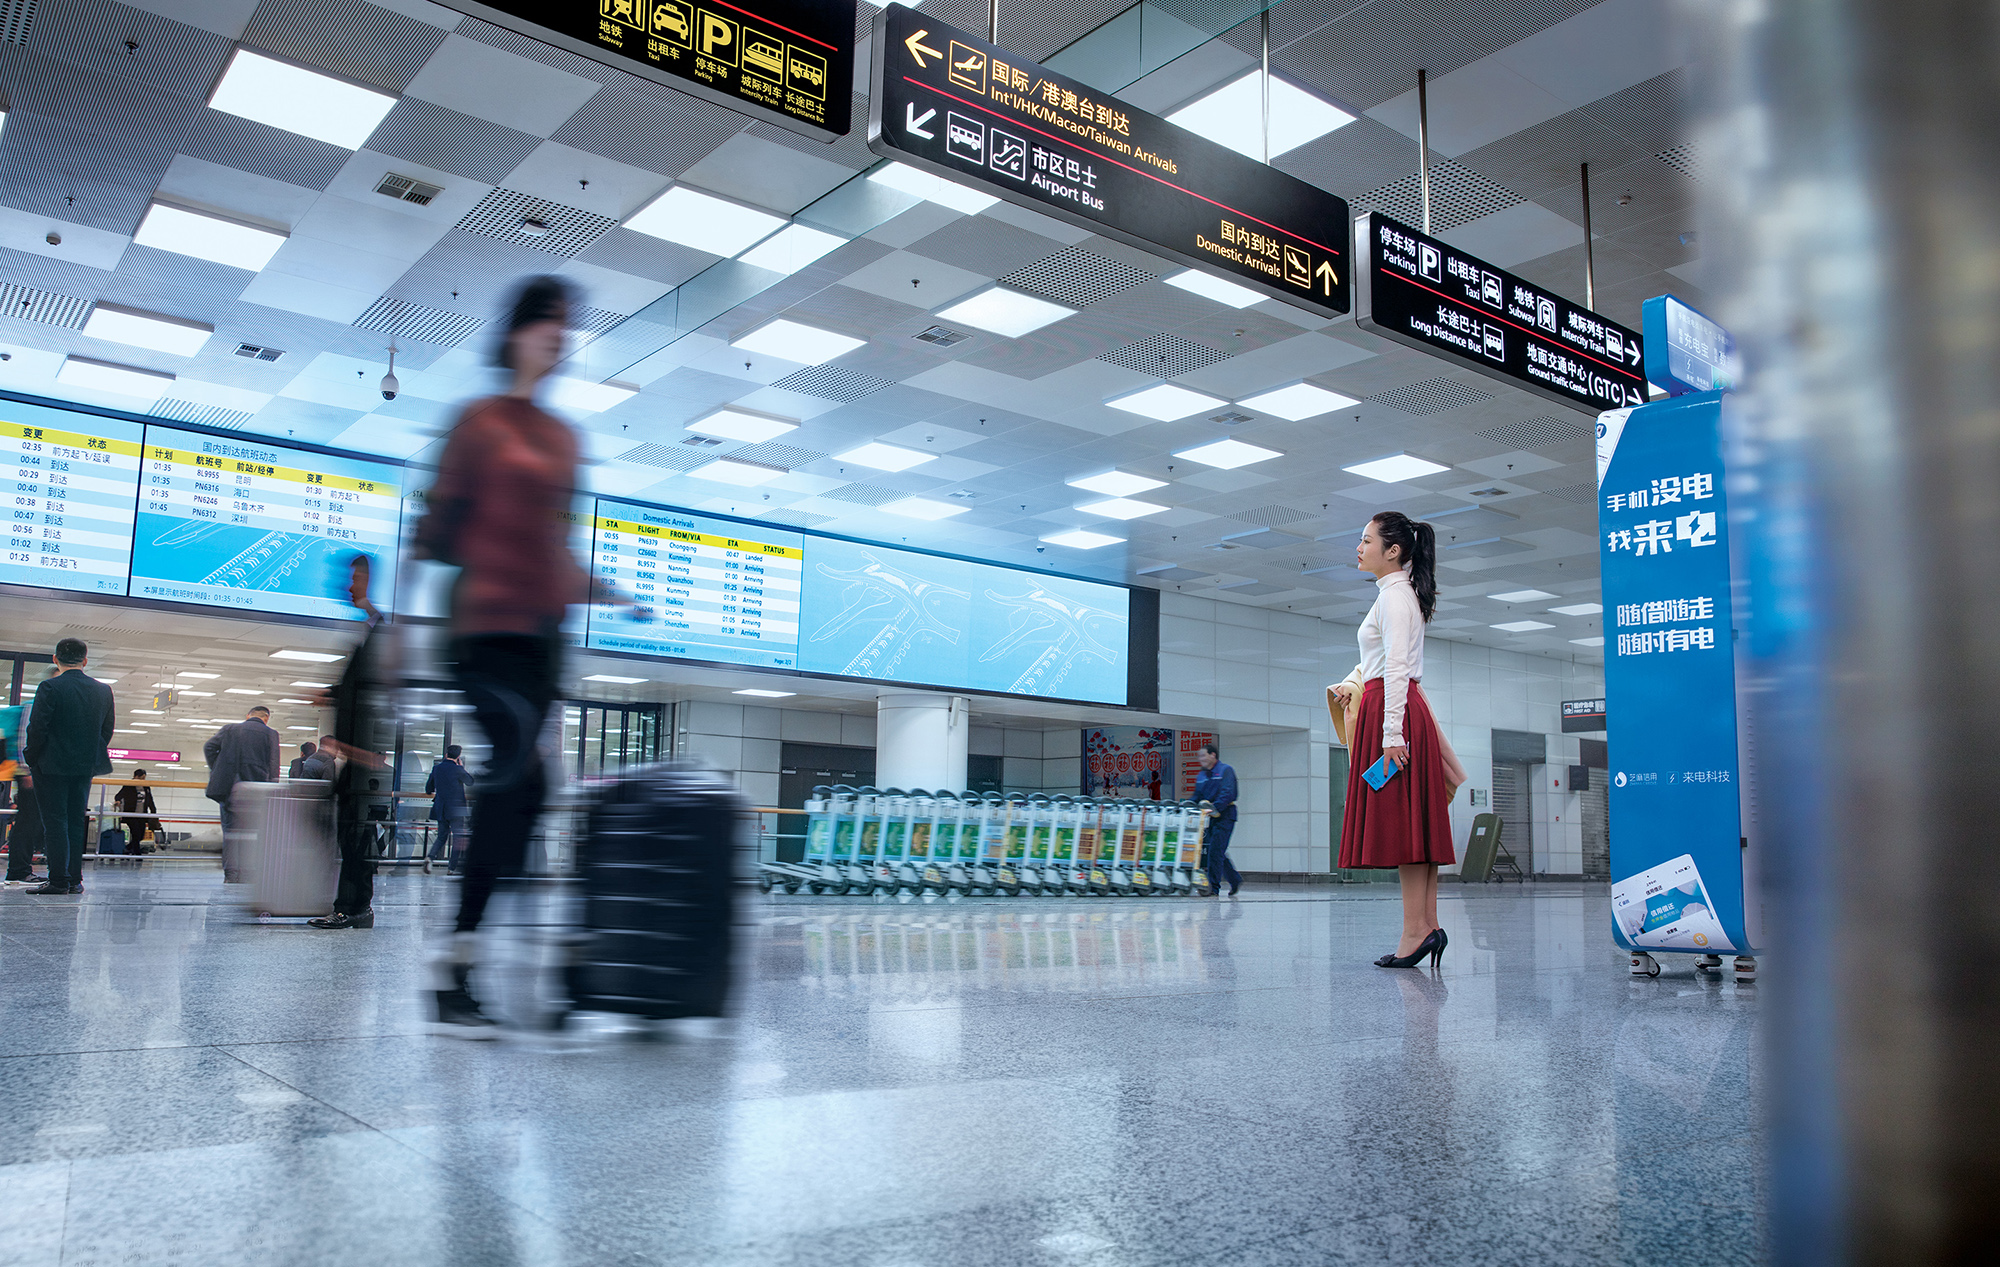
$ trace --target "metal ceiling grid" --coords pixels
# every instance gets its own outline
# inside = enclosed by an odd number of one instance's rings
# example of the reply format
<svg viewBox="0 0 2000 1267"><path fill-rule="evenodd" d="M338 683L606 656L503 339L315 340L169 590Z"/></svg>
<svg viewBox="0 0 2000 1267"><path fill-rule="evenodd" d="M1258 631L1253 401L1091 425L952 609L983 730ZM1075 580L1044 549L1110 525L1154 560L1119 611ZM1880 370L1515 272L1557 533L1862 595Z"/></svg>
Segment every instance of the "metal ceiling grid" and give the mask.
<svg viewBox="0 0 2000 1267"><path fill-rule="evenodd" d="M201 404L167 397L156 402L150 412L162 418L233 430L243 430L256 416L248 412Z"/></svg>
<svg viewBox="0 0 2000 1267"><path fill-rule="evenodd" d="M632 77L604 64L468 15L450 32L584 79L607 85L630 81Z"/></svg>
<svg viewBox="0 0 2000 1267"><path fill-rule="evenodd" d="M1655 152L1672 147L1685 136L1684 121L1688 116L1690 96L1693 90L1688 69L1683 66L1648 79L1581 107L1578 111L1645 151Z"/></svg>
<svg viewBox="0 0 2000 1267"><path fill-rule="evenodd" d="M909 251L990 277L1000 277L1062 251L1064 244L985 216L961 216L907 247Z"/></svg>
<svg viewBox="0 0 2000 1267"><path fill-rule="evenodd" d="M1302 38L1271 52L1272 70L1354 112L1366 111L1411 89L1419 68L1439 77L1477 58L1461 39L1443 31L1395 0L1374 0L1323 25Z"/></svg>
<svg viewBox="0 0 2000 1267"><path fill-rule="evenodd" d="M541 138L414 97L402 97L366 141L368 149L487 184L497 184L541 145Z"/></svg>
<svg viewBox="0 0 2000 1267"><path fill-rule="evenodd" d="M1156 273L1118 262L1079 247L1070 247L1037 263L1011 272L997 279L1002 285L1045 296L1067 306L1080 309L1108 297L1155 280Z"/></svg>
<svg viewBox="0 0 2000 1267"><path fill-rule="evenodd" d="M747 125L742 117L685 98L661 99L628 78L628 82L598 91L548 139L660 175L676 177L713 152Z"/></svg>
<svg viewBox="0 0 2000 1267"><path fill-rule="evenodd" d="M1463 41L1473 60L1522 40L1598 4L1601 0L1405 0L1409 8L1419 13L1443 31Z"/></svg>
<svg viewBox="0 0 2000 1267"><path fill-rule="evenodd" d="M677 287L715 261L715 256L619 227L608 231L577 257L582 262Z"/></svg>
<svg viewBox="0 0 2000 1267"><path fill-rule="evenodd" d="M95 296L112 273L108 270L4 247L0 247L0 277L33 288L74 295Z"/></svg>
<svg viewBox="0 0 2000 1267"><path fill-rule="evenodd" d="M1418 416L1428 416L1461 406L1493 399L1493 393L1468 386L1456 380L1444 377L1436 377L1403 387L1373 394L1368 399Z"/></svg>
<svg viewBox="0 0 2000 1267"><path fill-rule="evenodd" d="M841 366L821 365L801 369L772 383L775 387L841 403L852 403L892 385L894 380Z"/></svg>
<svg viewBox="0 0 2000 1267"><path fill-rule="evenodd" d="M192 120L177 146L182 154L308 189L323 190L338 175L352 154L340 147L217 110L203 109Z"/></svg>
<svg viewBox="0 0 2000 1267"><path fill-rule="evenodd" d="M314 66L400 94L445 41L448 30L359 0L264 0L248 20L241 42L307 65Z"/></svg>
<svg viewBox="0 0 2000 1267"><path fill-rule="evenodd" d="M100 296L110 301L197 320L222 310L237 300L254 275L250 271L135 244L126 248L117 268L105 284Z"/></svg>
<svg viewBox="0 0 2000 1267"><path fill-rule="evenodd" d="M68 63L103 74L142 82L185 97L204 100L235 44L227 37L119 3L89 3L85 0L43 0L29 8L37 14L25 46Z"/></svg>
<svg viewBox="0 0 2000 1267"><path fill-rule="evenodd" d="M768 441L729 450L727 455L732 459L792 470L825 458L828 454L775 441Z"/></svg>
<svg viewBox="0 0 2000 1267"><path fill-rule="evenodd" d="M9 282L0 282L0 315L72 330L80 330L93 305L94 300L27 287Z"/></svg>
<svg viewBox="0 0 2000 1267"><path fill-rule="evenodd" d="M819 495L826 499L873 507L901 499L910 495L907 491L859 483L851 483Z"/></svg>
<svg viewBox="0 0 2000 1267"><path fill-rule="evenodd" d="M1528 449L1584 440L1592 436L1592 428L1580 422L1548 415L1541 416L1480 431L1479 436L1511 449Z"/></svg>
<svg viewBox="0 0 2000 1267"><path fill-rule="evenodd" d="M352 323L356 328L386 334L397 340L412 340L443 348L457 347L485 324L484 319L385 297L379 298Z"/></svg>
<svg viewBox="0 0 2000 1267"><path fill-rule="evenodd" d="M38 11L38 0L0 0L0 41L17 45L25 45L30 37Z"/></svg>
<svg viewBox="0 0 2000 1267"><path fill-rule="evenodd" d="M1578 187L1580 162L1590 161L1594 170L1618 168L1644 157L1647 153L1594 120L1574 111L1528 127L1457 157L1456 162L1529 199L1548 191Z"/></svg>
<svg viewBox="0 0 2000 1267"><path fill-rule="evenodd" d="M617 224L616 220L574 207L497 186L455 225L456 229L562 258L574 258Z"/></svg>
<svg viewBox="0 0 2000 1267"><path fill-rule="evenodd" d="M652 466L671 471L686 471L712 460L716 455L713 446L693 446L682 443L646 442L619 455L618 461Z"/></svg>
<svg viewBox="0 0 2000 1267"><path fill-rule="evenodd" d="M1419 159L1416 143L1393 128L1364 115L1320 138L1274 158L1272 166L1319 187L1352 199L1358 191L1375 189L1415 172Z"/></svg>
<svg viewBox="0 0 2000 1267"><path fill-rule="evenodd" d="M389 297L454 313L499 315L512 292L522 277L556 271L548 255L491 238L454 230L446 233L409 267L387 291Z"/></svg>
<svg viewBox="0 0 2000 1267"><path fill-rule="evenodd" d="M1431 165L1431 233L1441 234L1523 202L1522 196L1449 159L1435 158ZM1377 210L1407 224L1422 227L1421 174L1414 172L1352 200L1356 214Z"/></svg>
<svg viewBox="0 0 2000 1267"><path fill-rule="evenodd" d="M1100 360L1164 379L1177 377L1229 358L1232 353L1169 334L1161 333L1101 355Z"/></svg>

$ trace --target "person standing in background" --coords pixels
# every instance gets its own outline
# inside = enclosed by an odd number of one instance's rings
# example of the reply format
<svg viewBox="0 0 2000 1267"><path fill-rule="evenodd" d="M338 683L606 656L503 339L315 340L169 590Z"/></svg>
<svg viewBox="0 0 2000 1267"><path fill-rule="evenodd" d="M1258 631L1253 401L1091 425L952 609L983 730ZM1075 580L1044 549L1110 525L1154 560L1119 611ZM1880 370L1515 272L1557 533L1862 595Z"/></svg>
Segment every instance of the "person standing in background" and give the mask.
<svg viewBox="0 0 2000 1267"><path fill-rule="evenodd" d="M38 875L32 872L33 855L41 846L42 838L38 800L35 795L32 774L22 770L15 788L14 802L15 814L8 820L11 824L7 831L8 863L4 887L13 888L37 885L47 882L46 874Z"/></svg>
<svg viewBox="0 0 2000 1267"><path fill-rule="evenodd" d="M373 928L372 902L376 865L368 847L373 839L367 821L367 808L375 798L356 793L362 770L381 770L387 765L381 751L393 747L394 735L381 733L391 715L383 696L396 685L396 671L385 619L370 597L373 560L364 553L347 556L347 598L365 619L364 639L350 656L342 676L323 701L335 710L335 734L322 740L320 751L345 760L334 775L335 817L341 864L333 913L306 921L313 927L332 930ZM327 763L314 761L310 768L321 770Z"/></svg>
<svg viewBox="0 0 2000 1267"><path fill-rule="evenodd" d="M1357 545L1357 567L1376 578L1378 597L1358 630L1362 693L1350 727L1350 770L1338 865L1343 868L1397 868L1401 886L1404 926L1397 950L1374 961L1382 967L1414 967L1427 956L1435 967L1449 941L1437 918L1438 868L1456 861L1447 808L1451 793L1442 733L1418 685L1423 674L1424 627L1434 614L1437 597L1434 535L1431 526L1391 510L1373 517ZM1378 790L1364 778L1368 768L1384 757L1395 770ZM1333 688L1344 704L1353 696L1350 683Z"/></svg>
<svg viewBox="0 0 2000 1267"><path fill-rule="evenodd" d="M85 673L88 646L77 638L63 638L54 649L55 673L36 687L23 754L35 778L45 852L48 862L48 880L27 892L47 895L82 893L81 866L88 828L88 798L92 777L113 772L107 747L115 728L113 691Z"/></svg>
<svg viewBox="0 0 2000 1267"><path fill-rule="evenodd" d="M461 839L467 807L467 791L471 783L471 775L464 769L461 745L454 744L447 747L444 757L435 763L426 782L425 791L433 795L432 815L438 824L437 834L430 856L432 861L447 859L449 873L458 873L461 868Z"/></svg>
<svg viewBox="0 0 2000 1267"><path fill-rule="evenodd" d="M120 816L117 824L127 832L128 851L135 854L142 852L140 845L149 831L161 835L162 828L152 790L144 785L147 775L145 769L135 769L133 776L134 783L121 786L113 799Z"/></svg>
<svg viewBox="0 0 2000 1267"><path fill-rule="evenodd" d="M1205 862L1212 895L1219 897L1225 875L1229 882L1229 896L1236 896L1241 884L1241 876L1228 858L1227 852L1238 814L1238 780L1233 768L1220 762L1218 743L1211 741L1204 744L1197 757L1200 769L1195 782L1195 798L1212 804L1215 816L1209 821L1204 841Z"/></svg>
<svg viewBox="0 0 2000 1267"><path fill-rule="evenodd" d="M320 740L313 753L299 761L299 777L305 779L316 779L332 783L338 775L339 767L336 757L334 735L324 735Z"/></svg>
<svg viewBox="0 0 2000 1267"><path fill-rule="evenodd" d="M288 768L287 777L295 779L307 777L303 772L304 765L317 752L317 746L309 741L300 745L300 755L292 760Z"/></svg>
<svg viewBox="0 0 2000 1267"><path fill-rule="evenodd" d="M235 814L230 802L235 785L240 782L277 782L282 747L278 733L268 725L270 709L260 705L251 707L244 721L219 728L204 744L203 755L210 768L204 796L218 804L223 833L224 883L238 883L239 858Z"/></svg>

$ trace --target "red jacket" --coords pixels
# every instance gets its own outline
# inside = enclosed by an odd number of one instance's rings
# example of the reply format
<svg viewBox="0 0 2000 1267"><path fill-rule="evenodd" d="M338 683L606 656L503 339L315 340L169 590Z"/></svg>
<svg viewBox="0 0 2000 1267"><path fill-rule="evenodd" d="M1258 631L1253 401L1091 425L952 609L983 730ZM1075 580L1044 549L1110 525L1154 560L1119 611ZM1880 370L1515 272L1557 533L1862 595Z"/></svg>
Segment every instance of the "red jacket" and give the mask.
<svg viewBox="0 0 2000 1267"><path fill-rule="evenodd" d="M451 619L454 636L500 633L551 635L570 605L587 599L588 577L570 549L567 515L576 481L578 445L569 427L529 401L501 395L471 404L451 431L415 537L418 553L462 568L453 593Z"/></svg>

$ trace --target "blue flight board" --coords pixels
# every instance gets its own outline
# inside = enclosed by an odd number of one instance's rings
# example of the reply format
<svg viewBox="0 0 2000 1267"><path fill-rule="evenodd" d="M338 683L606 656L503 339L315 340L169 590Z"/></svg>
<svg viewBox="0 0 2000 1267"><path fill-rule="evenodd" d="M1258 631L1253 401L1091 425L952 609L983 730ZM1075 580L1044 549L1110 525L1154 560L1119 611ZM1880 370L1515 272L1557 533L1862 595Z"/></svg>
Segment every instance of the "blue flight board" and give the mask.
<svg viewBox="0 0 2000 1267"><path fill-rule="evenodd" d="M143 427L136 423L0 399L0 478L7 479L7 533L4 556L0 556L0 582L115 595L126 593Z"/></svg>
<svg viewBox="0 0 2000 1267"><path fill-rule="evenodd" d="M804 539L799 533L638 504L599 499L592 541L592 572L597 581L643 606L643 612L601 604L591 609L587 647L774 668L793 668L797 660Z"/></svg>
<svg viewBox="0 0 2000 1267"><path fill-rule="evenodd" d="M375 601L389 607L399 530L402 472L400 465L309 452L248 437L221 437L148 425L145 439L129 594L138 597L315 617L352 618L360 615L346 600L343 558L356 551L374 557Z"/></svg>
<svg viewBox="0 0 2000 1267"><path fill-rule="evenodd" d="M1119 704L1126 703L1129 650L1129 593L1122 587L1057 577L964 560L829 538L807 536L798 668L811 672L931 686Z"/></svg>

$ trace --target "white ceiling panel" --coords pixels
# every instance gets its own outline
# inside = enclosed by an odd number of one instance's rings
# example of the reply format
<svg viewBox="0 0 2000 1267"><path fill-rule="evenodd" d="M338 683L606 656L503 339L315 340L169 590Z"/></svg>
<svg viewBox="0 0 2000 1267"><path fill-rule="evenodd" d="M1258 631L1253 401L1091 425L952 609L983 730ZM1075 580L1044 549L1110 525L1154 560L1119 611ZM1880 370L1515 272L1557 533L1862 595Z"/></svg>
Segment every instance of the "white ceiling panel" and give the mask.
<svg viewBox="0 0 2000 1267"><path fill-rule="evenodd" d="M789 215L856 175L852 169L745 133L730 138L711 154L687 170L681 178L694 186Z"/></svg>
<svg viewBox="0 0 2000 1267"><path fill-rule="evenodd" d="M1686 64L1688 48L1674 21L1672 7L1653 0L1607 0L1498 52L1493 57L1573 107L1587 104Z"/></svg>
<svg viewBox="0 0 2000 1267"><path fill-rule="evenodd" d="M1514 451L1488 458L1458 462L1458 467L1496 479L1509 479L1560 468L1563 464L1544 455L1525 451Z"/></svg>
<svg viewBox="0 0 2000 1267"><path fill-rule="evenodd" d="M864 235L867 239L898 248L906 247L920 241L939 229L963 218L962 213L929 201L920 201Z"/></svg>
<svg viewBox="0 0 2000 1267"><path fill-rule="evenodd" d="M37 215L0 205L0 246L107 271L115 269L131 240L129 236ZM62 239L59 245L50 245L46 239L53 231Z"/></svg>
<svg viewBox="0 0 2000 1267"><path fill-rule="evenodd" d="M239 298L244 302L295 313L345 325L359 317L381 295L378 289L360 290L320 280L267 269L252 279Z"/></svg>
<svg viewBox="0 0 2000 1267"><path fill-rule="evenodd" d="M176 155L158 184L158 191L176 201L286 227L294 226L320 196L318 191L184 155Z"/></svg>
<svg viewBox="0 0 2000 1267"><path fill-rule="evenodd" d="M567 260L552 271L557 275L569 278L582 290L584 305L607 311L628 314L635 313L671 291L671 285L576 260Z"/></svg>
<svg viewBox="0 0 2000 1267"><path fill-rule="evenodd" d="M1233 470L1201 470L1191 474L1185 472L1197 464L1184 462L1176 462L1175 478L1178 482L1221 493L1235 493L1275 482L1275 477L1244 468Z"/></svg>
<svg viewBox="0 0 2000 1267"><path fill-rule="evenodd" d="M620 221L650 201L672 182L664 176L551 141L545 141L502 181L501 186Z"/></svg>
<svg viewBox="0 0 2000 1267"><path fill-rule="evenodd" d="M989 277L911 252L898 250L885 255L842 279L842 285L901 303L927 308L938 307L991 281Z"/></svg>
<svg viewBox="0 0 2000 1267"><path fill-rule="evenodd" d="M1068 245L1075 245L1096 236L1093 232L1016 205L1003 201L980 213L987 217Z"/></svg>
<svg viewBox="0 0 2000 1267"><path fill-rule="evenodd" d="M312 237L296 236L288 239L264 270L310 279L337 276L347 289L360 290L380 295L408 270L412 260L398 257L389 257Z"/></svg>
<svg viewBox="0 0 2000 1267"><path fill-rule="evenodd" d="M877 437L884 442L941 454L952 452L967 445L976 444L990 437L975 434L926 422L913 424ZM950 478L970 478L962 475Z"/></svg>
<svg viewBox="0 0 2000 1267"><path fill-rule="evenodd" d="M357 420L329 442L334 447L404 459L411 458L434 440L438 434L437 430L402 419L372 414Z"/></svg>
<svg viewBox="0 0 2000 1267"><path fill-rule="evenodd" d="M407 94L544 139L557 130L600 88L597 83L515 55L488 44L452 34L405 89Z"/></svg>
<svg viewBox="0 0 2000 1267"><path fill-rule="evenodd" d="M1376 353L1318 333L1303 333L1298 336L1240 354L1179 377L1176 382L1225 397L1238 398L1371 359Z"/></svg>
<svg viewBox="0 0 2000 1267"><path fill-rule="evenodd" d="M325 194L293 226L294 237L302 236L376 255L414 262L440 240L450 227L434 221L420 220L398 214L390 207L391 200L380 195L366 202ZM337 269L326 274L342 280Z"/></svg>
<svg viewBox="0 0 2000 1267"><path fill-rule="evenodd" d="M1580 226L1534 202L1523 202L1440 234L1441 240L1504 268L1582 244L1583 232Z"/></svg>
<svg viewBox="0 0 2000 1267"><path fill-rule="evenodd" d="M1486 57L1428 83L1428 109L1431 146L1436 153L1455 157L1567 112L1573 107L1494 57ZM1415 89L1367 111L1367 115L1415 140L1419 130Z"/></svg>
<svg viewBox="0 0 2000 1267"><path fill-rule="evenodd" d="M131 7L161 15L175 21L226 36L232 39L239 37L262 0L131 0Z"/></svg>

